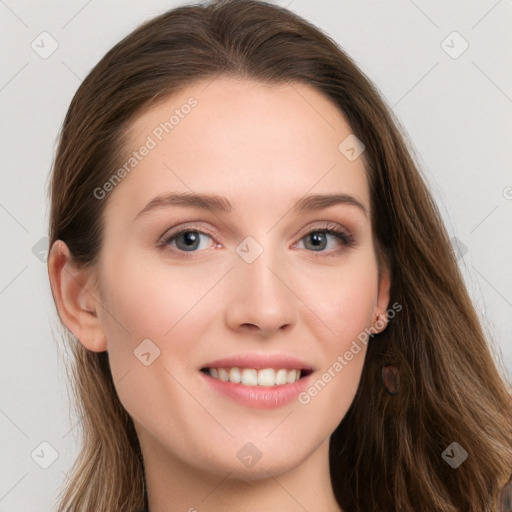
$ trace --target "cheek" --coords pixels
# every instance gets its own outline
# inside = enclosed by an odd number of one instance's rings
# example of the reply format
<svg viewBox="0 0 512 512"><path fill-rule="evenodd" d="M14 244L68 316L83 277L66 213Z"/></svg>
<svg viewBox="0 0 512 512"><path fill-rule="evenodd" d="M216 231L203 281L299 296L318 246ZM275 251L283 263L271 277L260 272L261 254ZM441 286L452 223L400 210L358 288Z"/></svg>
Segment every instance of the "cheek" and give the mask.
<svg viewBox="0 0 512 512"><path fill-rule="evenodd" d="M198 339L201 328L214 313L213 308L204 308L205 296L215 294L214 286L223 270L218 268L213 272L211 268L198 269L192 272L178 266L164 265L161 260L157 265L150 257L127 251L123 254L104 262L102 273L105 306L104 325L108 348L112 358L124 364L133 361L133 352L143 340L149 339L157 346L163 355L167 350L172 353L172 359L177 362L189 352L194 339Z"/></svg>
<svg viewBox="0 0 512 512"><path fill-rule="evenodd" d="M318 281L324 285L316 287L316 293L309 295L309 305L326 328L322 328L322 348L325 354L324 361L319 377L320 381L308 393L311 397L319 395L324 388L328 388L328 392L323 392L318 405L323 402L323 406L329 409L329 400L335 400L338 405L336 413L347 411L355 395L360 379L369 340L368 330L371 326L373 313L376 302L378 287L378 275L376 267L371 257L366 258L362 257L336 272L331 273L328 279Z"/></svg>
<svg viewBox="0 0 512 512"><path fill-rule="evenodd" d="M378 275L375 263L370 256L362 255L361 258L353 258L350 263L326 274L320 279L316 279L316 287L310 287L309 300L309 305L328 328L326 332L326 339L331 351L345 350L348 345L362 332L371 326L373 310L376 304L378 288Z"/></svg>
<svg viewBox="0 0 512 512"><path fill-rule="evenodd" d="M149 423L152 429L179 432L189 414L199 414L197 404L190 400L180 385L196 371L196 362L191 355L214 316L219 316L219 312L210 307L214 301L208 293L219 277L211 272L195 273L178 268L155 263L149 258L138 258L128 253L105 263L102 270L106 313L103 318L111 369L118 395L123 405L132 417L145 425ZM176 417L160 416L154 412L165 409L166 404L173 404L173 409L180 412Z"/></svg>
<svg viewBox="0 0 512 512"><path fill-rule="evenodd" d="M359 333L371 325L371 317L375 303L375 299L376 283L372 281L362 284L360 280L342 283L331 295L331 300L322 302L322 307L320 313L330 327L333 338L338 341L340 350L346 342L348 342L357 337Z"/></svg>

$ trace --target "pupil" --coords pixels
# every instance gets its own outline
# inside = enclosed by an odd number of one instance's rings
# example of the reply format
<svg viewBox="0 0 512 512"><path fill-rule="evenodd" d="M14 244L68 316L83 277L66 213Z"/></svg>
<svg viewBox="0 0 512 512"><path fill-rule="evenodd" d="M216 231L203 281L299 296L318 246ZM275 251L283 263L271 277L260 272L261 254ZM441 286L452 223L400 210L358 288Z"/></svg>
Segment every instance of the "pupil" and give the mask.
<svg viewBox="0 0 512 512"><path fill-rule="evenodd" d="M314 241L313 242L313 247L316 247L323 246L325 241L325 238L323 233L314 233L309 236L309 238Z"/></svg>
<svg viewBox="0 0 512 512"><path fill-rule="evenodd" d="M188 248L196 248L195 246L199 240L199 236L198 236L197 232L189 231L191 232L187 232L182 235L185 242L185 247Z"/></svg>

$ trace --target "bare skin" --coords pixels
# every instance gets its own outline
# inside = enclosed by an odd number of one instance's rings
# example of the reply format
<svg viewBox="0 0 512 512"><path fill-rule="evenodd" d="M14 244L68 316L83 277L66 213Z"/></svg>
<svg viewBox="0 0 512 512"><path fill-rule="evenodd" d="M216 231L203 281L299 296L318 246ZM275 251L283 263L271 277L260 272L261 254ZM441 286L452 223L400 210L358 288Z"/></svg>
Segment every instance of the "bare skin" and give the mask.
<svg viewBox="0 0 512 512"><path fill-rule="evenodd" d="M134 420L144 456L150 512L192 511L339 511L331 486L328 457L329 437L345 415L354 398L360 379L366 351L365 345L307 405L296 400L268 411L238 404L209 385L200 370L211 360L235 354L291 354L311 364L316 381L388 307L390 282L386 272L379 278L371 229L369 188L362 158L349 161L337 148L352 130L336 107L315 89L299 84L270 85L224 77L199 83L138 116L131 127L127 155L144 145L149 134L157 143L112 192L106 205L104 238L97 269L98 285L91 271L75 267L63 242L54 243L49 260L50 280L61 320L88 350L108 351L113 377L121 402ZM224 196L234 208L229 212L171 205L138 214L154 197L171 192L209 193ZM291 206L305 195L336 193L353 196L366 210L348 202L297 214ZM192 96L198 103L160 142L155 138L154 129ZM264 251L249 264L235 250L250 235ZM161 353L146 367L133 352L147 338ZM183 235L159 245L163 235L170 233L189 228L200 241L189 251ZM251 442L262 456L251 468L242 462L236 453ZM328 222L356 240L351 247L330 233L318 233ZM311 230L320 242L315 247Z"/></svg>

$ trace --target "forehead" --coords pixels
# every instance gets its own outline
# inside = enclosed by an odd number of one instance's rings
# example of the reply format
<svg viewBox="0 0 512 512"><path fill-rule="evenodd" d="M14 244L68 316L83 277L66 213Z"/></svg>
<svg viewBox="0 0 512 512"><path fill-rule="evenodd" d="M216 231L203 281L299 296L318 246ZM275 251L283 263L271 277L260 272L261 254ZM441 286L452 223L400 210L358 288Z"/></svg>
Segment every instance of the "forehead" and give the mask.
<svg viewBox="0 0 512 512"><path fill-rule="evenodd" d="M128 133L125 160L126 176L116 188L112 198L117 204L121 199L128 205L141 208L156 195L171 191L196 191L218 193L228 196L235 208L252 205L255 199L277 205L300 198L307 193L327 193L336 191L354 195L369 208L369 195L363 158L349 161L338 147L351 133L351 128L335 104L320 92L308 85L296 83L270 84L241 79L220 77L198 82L139 115L132 124Z"/></svg>

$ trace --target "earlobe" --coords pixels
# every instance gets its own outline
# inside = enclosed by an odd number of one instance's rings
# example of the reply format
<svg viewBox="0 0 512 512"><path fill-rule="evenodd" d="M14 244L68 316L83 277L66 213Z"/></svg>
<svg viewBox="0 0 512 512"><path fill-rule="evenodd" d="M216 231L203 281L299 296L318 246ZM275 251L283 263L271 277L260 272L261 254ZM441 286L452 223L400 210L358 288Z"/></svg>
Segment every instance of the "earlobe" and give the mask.
<svg viewBox="0 0 512 512"><path fill-rule="evenodd" d="M52 246L48 259L48 271L52 293L61 321L87 349L96 352L101 352L107 349L103 327L97 312L101 306L96 295L94 288L91 269L87 267L80 267L76 265L66 244L58 239Z"/></svg>

